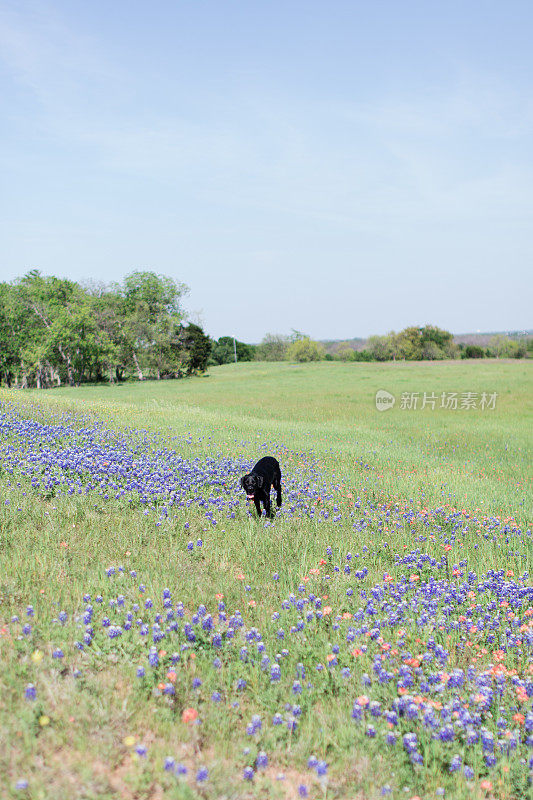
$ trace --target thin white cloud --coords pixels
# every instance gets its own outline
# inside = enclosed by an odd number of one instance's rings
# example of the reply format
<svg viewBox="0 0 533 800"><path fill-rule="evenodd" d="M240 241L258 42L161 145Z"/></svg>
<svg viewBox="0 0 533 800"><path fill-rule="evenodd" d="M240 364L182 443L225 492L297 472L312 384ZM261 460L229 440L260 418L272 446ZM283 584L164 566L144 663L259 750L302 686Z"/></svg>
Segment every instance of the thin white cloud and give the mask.
<svg viewBox="0 0 533 800"><path fill-rule="evenodd" d="M0 6L0 59L16 81L33 91L34 95L45 108L57 108L76 98L81 87L89 80L108 86L110 80L123 80L123 76L115 63L111 62L94 38L69 27L51 6L41 3L25 4L24 9L17 3Z"/></svg>

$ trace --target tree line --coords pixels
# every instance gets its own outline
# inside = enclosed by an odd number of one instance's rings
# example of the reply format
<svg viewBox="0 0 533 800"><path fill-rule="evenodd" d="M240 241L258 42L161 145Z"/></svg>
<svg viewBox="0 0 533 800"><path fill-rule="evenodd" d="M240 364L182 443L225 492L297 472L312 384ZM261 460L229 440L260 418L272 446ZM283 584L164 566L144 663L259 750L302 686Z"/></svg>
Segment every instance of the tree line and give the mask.
<svg viewBox="0 0 533 800"><path fill-rule="evenodd" d="M0 283L0 379L6 386L45 388L64 384L75 385L82 382L107 380L113 382L132 376L138 379L180 377L205 370L211 351L211 340L198 325L186 323L181 301L189 290L185 285L151 272L136 271L127 276L121 284L81 284L70 280L41 275L39 271L33 270L22 278L10 283Z"/></svg>
<svg viewBox="0 0 533 800"><path fill-rule="evenodd" d="M502 334L493 336L486 347L469 344L458 344L454 342L453 334L436 326L427 325L419 327L411 326L397 333L391 332L385 335L376 335L369 337L362 348L357 350L347 342L337 344L334 353L327 353L323 345L296 331L289 336L284 336L277 334L267 334L261 343L256 348L255 357L260 360L275 361L287 360L300 362L326 360L377 362L400 360L414 361L468 358L522 358L533 355L533 339L518 341Z"/></svg>
<svg viewBox="0 0 533 800"><path fill-rule="evenodd" d="M179 378L204 371L209 366L238 361L299 361L339 360L348 361L432 360L448 358L522 357L530 354L533 340L524 343L500 335L492 338L485 349L476 345L456 345L451 333L435 326L409 327L398 333L392 332L384 336L370 336L362 350L356 350L347 343L340 343L333 354L327 353L322 344L294 329L290 335L267 334L259 345L247 344L227 335L213 341L198 324L188 322L181 303L189 291L186 285L149 271L134 271L120 283L83 283L44 275L33 269L22 278L9 283L0 283L0 382L7 386L47 388L64 384L75 385L85 382Z"/></svg>

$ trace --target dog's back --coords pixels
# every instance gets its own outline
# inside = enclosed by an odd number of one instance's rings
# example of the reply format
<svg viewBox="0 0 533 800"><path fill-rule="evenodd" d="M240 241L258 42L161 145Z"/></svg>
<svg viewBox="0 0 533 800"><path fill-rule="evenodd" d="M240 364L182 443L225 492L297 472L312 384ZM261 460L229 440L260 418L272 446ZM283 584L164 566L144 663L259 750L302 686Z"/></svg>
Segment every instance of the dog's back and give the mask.
<svg viewBox="0 0 533 800"><path fill-rule="evenodd" d="M279 474L281 478L281 472L279 463L273 456L266 456L259 460L252 469L251 472L270 478Z"/></svg>

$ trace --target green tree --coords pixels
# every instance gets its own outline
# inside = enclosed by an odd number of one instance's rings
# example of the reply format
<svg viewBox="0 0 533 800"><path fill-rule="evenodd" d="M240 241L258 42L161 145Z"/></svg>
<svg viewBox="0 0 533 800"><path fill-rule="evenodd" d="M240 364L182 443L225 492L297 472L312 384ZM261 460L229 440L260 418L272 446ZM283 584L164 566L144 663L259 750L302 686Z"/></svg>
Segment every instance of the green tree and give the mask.
<svg viewBox="0 0 533 800"><path fill-rule="evenodd" d="M475 359L484 358L485 352L482 347L476 345L468 344L462 349L461 353L461 357L467 359Z"/></svg>
<svg viewBox="0 0 533 800"><path fill-rule="evenodd" d="M421 356L422 360L441 360L445 358L445 352L440 348L436 342L429 340L422 344L422 351Z"/></svg>
<svg viewBox="0 0 533 800"><path fill-rule="evenodd" d="M227 336L223 336L213 343L211 355L213 363L218 364L224 364L234 362L235 358L234 341L233 337ZM238 340L235 340L236 349L238 362L245 361L253 361L256 349L254 345L247 344Z"/></svg>
<svg viewBox="0 0 533 800"><path fill-rule="evenodd" d="M421 360L422 356L422 352L421 329L413 326L404 329L397 334L397 340L399 357L406 360Z"/></svg>
<svg viewBox="0 0 533 800"><path fill-rule="evenodd" d="M441 329L436 326L427 325L420 329L422 350L422 358L436 359L447 358L456 358L459 354L458 348L453 341L453 335L448 331ZM430 345L436 345L437 349Z"/></svg>
<svg viewBox="0 0 533 800"><path fill-rule="evenodd" d="M0 283L0 380L9 387L16 381L20 370L20 354L26 340L31 334L31 327L28 323L28 316L15 287L7 283Z"/></svg>
<svg viewBox="0 0 533 800"><path fill-rule="evenodd" d="M289 337L278 334L273 334L267 333L260 344L256 347L256 359L263 361L283 361L284 359L290 342Z"/></svg>
<svg viewBox="0 0 533 800"><path fill-rule="evenodd" d="M159 379L166 373L171 372L177 367L173 359L176 351L174 347L177 329L184 316L180 303L183 297L189 291L186 285L150 271L134 271L123 280L122 291L124 300L126 348L127 362L135 371L139 380L144 380L145 373L154 374Z"/></svg>
<svg viewBox="0 0 533 800"><path fill-rule="evenodd" d="M45 278L38 270L33 270L16 283L17 292L21 303L28 315L31 331L26 338L21 360L22 374L22 385L26 385L33 372L37 386L47 385L47 379L52 373L59 383L62 376L73 386L77 378L77 366L82 362L93 342L85 343L82 331L77 327L81 321L80 311L86 304L86 297L80 286L75 282L50 276ZM81 315L90 327L89 313Z"/></svg>
<svg viewBox="0 0 533 800"><path fill-rule="evenodd" d="M336 348L335 355L339 360L346 362L355 360L354 356L355 352L354 350L347 342L342 343Z"/></svg>
<svg viewBox="0 0 533 800"><path fill-rule="evenodd" d="M390 335L376 335L369 337L367 343L367 348L371 355L373 360L380 361L384 361L391 360L393 356L393 350L392 339Z"/></svg>
<svg viewBox="0 0 533 800"><path fill-rule="evenodd" d="M285 358L290 361L305 362L318 361L323 359L325 355L325 348L319 343L305 336L292 342L287 348Z"/></svg>
<svg viewBox="0 0 533 800"><path fill-rule="evenodd" d="M502 358L519 358L524 357L527 353L527 346L525 342L519 342L503 334L497 334L490 339L488 345L488 351L493 357Z"/></svg>
<svg viewBox="0 0 533 800"><path fill-rule="evenodd" d="M149 272L135 272L125 278L123 285L90 282L83 285L53 276L44 276L37 270L32 270L19 280L0 284L0 382L21 387L34 385L40 388L61 384L64 380L73 385L87 380L120 379L133 370L141 380L145 374L162 377L185 374L203 369L212 344L198 326L189 326L183 334L181 300L188 288L168 278Z"/></svg>
<svg viewBox="0 0 533 800"><path fill-rule="evenodd" d="M211 339L206 335L201 327L190 322L186 328L181 328L179 335L179 339L180 349L182 353L182 362L185 367L186 374L190 375L194 373L205 371L211 353L212 343Z"/></svg>

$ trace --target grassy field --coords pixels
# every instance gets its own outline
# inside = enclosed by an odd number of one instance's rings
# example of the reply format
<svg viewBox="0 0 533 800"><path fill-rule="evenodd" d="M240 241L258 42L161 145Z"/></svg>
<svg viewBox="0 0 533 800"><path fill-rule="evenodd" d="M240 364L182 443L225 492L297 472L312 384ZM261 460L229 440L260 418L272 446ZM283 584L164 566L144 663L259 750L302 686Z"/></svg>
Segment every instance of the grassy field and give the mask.
<svg viewBox="0 0 533 800"><path fill-rule="evenodd" d="M531 496L531 364L481 361L413 364L227 365L199 379L21 393L0 391L1 580L0 765L7 797L101 798L284 797L336 798L527 797L530 793L533 678ZM284 503L275 520L256 520L249 512L237 478L266 452L278 456L284 477ZM476 409L442 409L441 395L475 393ZM380 388L397 396L394 409L378 413L374 398ZM402 409L401 393L419 393L418 409ZM495 408L480 409L482 393L497 394ZM421 408L423 393L436 395L435 408Z"/></svg>

